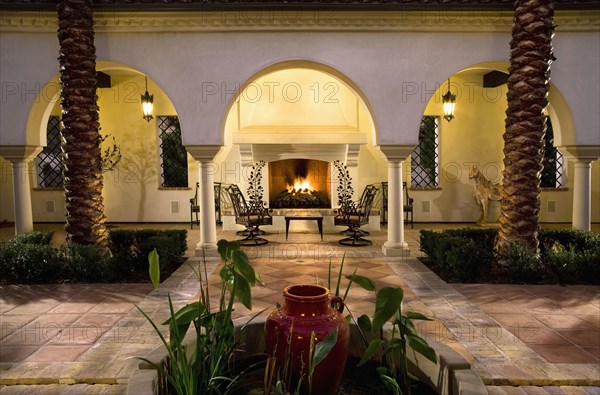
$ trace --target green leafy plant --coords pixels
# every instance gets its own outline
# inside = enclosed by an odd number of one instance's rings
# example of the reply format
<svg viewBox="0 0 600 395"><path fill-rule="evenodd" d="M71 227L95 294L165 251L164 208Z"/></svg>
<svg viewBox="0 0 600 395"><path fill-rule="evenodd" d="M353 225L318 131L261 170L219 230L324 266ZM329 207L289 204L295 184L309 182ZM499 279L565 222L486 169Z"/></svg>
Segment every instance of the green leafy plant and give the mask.
<svg viewBox="0 0 600 395"><path fill-rule="evenodd" d="M403 288L384 287L377 292L375 311L372 319L364 313L356 321L346 303L346 308L350 314L345 319L355 321L366 347L366 350L358 366L362 366L368 361L374 358L381 359L382 365L376 370L384 386L396 394L411 394L410 379L419 380L409 374L407 355L407 344L415 351L421 354L434 363L437 363L437 356L434 349L427 344L426 340L420 337L414 325L411 320L431 320L421 313L408 311L404 316L402 311L403 295ZM349 280L342 298L345 301L351 287L354 282L367 291L375 291L377 285L372 279L357 274L357 269L351 274L344 277ZM334 294L340 296L340 287L345 258L344 254L341 262ZM386 337L384 333L384 325L393 318L390 336ZM332 278L332 269L330 260L328 275L328 286L331 290ZM367 339L367 333L371 333L372 339L369 343Z"/></svg>
<svg viewBox="0 0 600 395"><path fill-rule="evenodd" d="M368 343L367 348L358 366L361 366L369 360L375 358L379 359L384 363L377 370L380 378L387 389L397 394L411 395L411 388L409 378L418 379L409 374L407 352L407 345L433 363L437 363L437 356L434 349L429 346L425 339L420 337L414 325L412 320L431 320L421 313L409 311L404 315L402 311L403 295L403 288L384 287L377 292L375 311L372 321L365 314L358 319L360 330L373 333L373 339ZM384 333L384 325L392 318L390 335L386 337Z"/></svg>
<svg viewBox="0 0 600 395"><path fill-rule="evenodd" d="M200 270L195 272L201 284L201 290L199 299L175 311L169 294L168 298L170 318L162 323L169 326L169 340L164 336L154 321L144 312L140 310L158 334L167 353L167 360L163 365L144 358L139 358L158 370L170 392L177 394L231 394L240 386L243 377L257 367L252 365L241 370L236 370L234 354L240 342L240 334L235 332L232 315L235 299L249 309L252 308L251 286L257 282L257 276L246 254L240 250L239 243L220 240L216 246L224 266L220 269L221 287L217 307L212 307L206 273L206 265L204 261L204 277ZM148 256L150 277L154 287L158 288L160 272L160 260L158 252L154 249ZM196 342L188 346L184 345L184 337L192 324Z"/></svg>
<svg viewBox="0 0 600 395"><path fill-rule="evenodd" d="M337 342L338 334L337 328L320 342L317 343L316 335L314 331L311 333L309 349L308 364L309 364L307 374L308 380L309 394L312 394L312 385L314 373L316 368L329 354ZM289 391L287 383L289 382L289 360L285 362L285 367L283 371L283 377L278 377L274 385L272 383L274 379L276 364L272 358L268 358L265 369L264 388L264 393L267 394L271 392L275 395L298 395L301 393L302 379L298 380L293 393ZM290 330L290 339L293 327Z"/></svg>

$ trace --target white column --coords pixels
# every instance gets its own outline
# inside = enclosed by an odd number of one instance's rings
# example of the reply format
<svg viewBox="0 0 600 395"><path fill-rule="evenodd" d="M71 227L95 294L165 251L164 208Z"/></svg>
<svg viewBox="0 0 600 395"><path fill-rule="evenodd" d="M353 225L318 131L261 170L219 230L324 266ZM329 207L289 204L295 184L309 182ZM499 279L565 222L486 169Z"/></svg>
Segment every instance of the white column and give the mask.
<svg viewBox="0 0 600 395"><path fill-rule="evenodd" d="M592 159L577 159L574 163L573 207L572 220L573 228L583 230L591 230L591 165Z"/></svg>
<svg viewBox="0 0 600 395"><path fill-rule="evenodd" d="M186 145L186 149L198 163L199 174L198 176L199 188L200 224L199 228L200 238L196 248L196 256L203 256L203 251L208 256L216 256L216 247L217 239L214 197L213 175L216 171L216 167L213 160L222 146L216 145Z"/></svg>
<svg viewBox="0 0 600 395"><path fill-rule="evenodd" d="M32 204L31 201L31 194L28 167L28 160L11 160L12 166L13 188L14 211L15 225L15 234L18 234L33 231Z"/></svg>
<svg viewBox="0 0 600 395"><path fill-rule="evenodd" d="M402 189L402 177L403 161L410 155L414 148L414 145L381 145L379 148L385 155L388 161L388 238L382 248L384 255L392 257L411 255L404 237L404 215L403 211L404 201L404 195Z"/></svg>
<svg viewBox="0 0 600 395"><path fill-rule="evenodd" d="M574 170L573 189L572 224L573 228L583 230L591 230L591 163L600 157L600 145L565 145L558 148L572 161Z"/></svg>
<svg viewBox="0 0 600 395"><path fill-rule="evenodd" d="M14 206L15 234L33 231L32 207L30 181L28 165L42 150L41 146L24 145L4 146L0 146L0 156L11 162L12 166L13 188Z"/></svg>
<svg viewBox="0 0 600 395"><path fill-rule="evenodd" d="M384 255L389 256L404 256L409 255L408 246L404 239L403 203L402 182L402 161L396 159L388 160L388 238L382 248Z"/></svg>
<svg viewBox="0 0 600 395"><path fill-rule="evenodd" d="M213 169L209 162L205 161L199 161L199 194L200 216L200 240L196 249L209 248L216 248L217 238L216 223L214 199L214 188Z"/></svg>

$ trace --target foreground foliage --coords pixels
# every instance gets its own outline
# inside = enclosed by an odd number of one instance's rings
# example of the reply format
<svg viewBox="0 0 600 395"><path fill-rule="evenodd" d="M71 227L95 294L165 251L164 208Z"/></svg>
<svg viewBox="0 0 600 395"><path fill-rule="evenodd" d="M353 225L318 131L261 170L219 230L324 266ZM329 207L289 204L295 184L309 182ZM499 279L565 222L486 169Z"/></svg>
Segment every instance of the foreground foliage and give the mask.
<svg viewBox="0 0 600 395"><path fill-rule="evenodd" d="M66 244L56 249L50 245L53 232L32 232L19 235L7 242L0 243L0 283L34 284L64 282L86 282L147 281L147 255L155 246L163 256L160 269L163 275L171 272L184 261L183 255L186 250L186 230L112 230L109 235L111 254L105 253L102 247L94 245Z"/></svg>
<svg viewBox="0 0 600 395"><path fill-rule="evenodd" d="M600 233L570 229L550 230L541 229L539 233L540 253L539 257L525 245L513 243L506 253L507 265L499 265L493 248L498 236L498 229L484 229L466 228L464 229L451 229L440 232L421 230L420 235L421 250L427 254L427 262L435 268L448 281L463 282L528 283L600 284Z"/></svg>
<svg viewBox="0 0 600 395"><path fill-rule="evenodd" d="M248 309L252 308L251 286L257 282L257 276L246 254L240 250L239 243L220 240L218 244L218 251L223 263L220 273L220 292L211 302L205 266L195 271L201 285L201 290L198 300L188 304L176 311L169 294L168 298L170 318L161 324L169 326L169 339L164 336L158 326L144 311L140 310L150 323L159 337L167 353L167 360L160 363L153 362L145 358L137 358L144 361L160 372L160 393L179 394L230 394L235 392L241 384L245 375L254 369L254 365L237 371L233 358L236 350L240 345L241 334L235 332L232 317L234 301L238 301ZM160 276L158 268L160 264L159 254L154 249L149 255L149 271L153 286L157 289ZM188 348L184 343L185 336L192 323L195 336L195 343L190 343Z"/></svg>

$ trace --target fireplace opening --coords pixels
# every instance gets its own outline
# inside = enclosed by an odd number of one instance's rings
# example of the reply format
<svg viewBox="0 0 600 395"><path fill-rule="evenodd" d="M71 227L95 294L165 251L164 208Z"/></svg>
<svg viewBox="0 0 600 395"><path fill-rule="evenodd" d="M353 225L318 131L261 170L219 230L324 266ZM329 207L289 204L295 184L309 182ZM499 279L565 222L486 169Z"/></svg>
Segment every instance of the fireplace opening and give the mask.
<svg viewBox="0 0 600 395"><path fill-rule="evenodd" d="M269 163L269 204L271 208L331 208L331 197L330 166L329 162L311 159L288 159L284 160L274 161Z"/></svg>

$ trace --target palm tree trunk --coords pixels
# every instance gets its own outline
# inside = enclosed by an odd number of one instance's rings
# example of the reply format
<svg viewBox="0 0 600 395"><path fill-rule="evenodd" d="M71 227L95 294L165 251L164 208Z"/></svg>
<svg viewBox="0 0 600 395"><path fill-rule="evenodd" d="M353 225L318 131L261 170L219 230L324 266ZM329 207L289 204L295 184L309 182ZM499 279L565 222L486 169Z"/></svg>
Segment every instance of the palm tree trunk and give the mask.
<svg viewBox="0 0 600 395"><path fill-rule="evenodd" d="M92 6L92 0L63 0L57 5L58 19L58 35L60 46L60 53L59 57L62 89L62 118L63 126L62 133L63 141L64 181L66 204L66 229L68 241L81 244L95 244L106 248L108 235L104 224L105 220L102 194L103 182L101 171L101 158L97 100L96 90L97 86Z"/></svg>
<svg viewBox="0 0 600 395"><path fill-rule="evenodd" d="M550 66L554 59L552 51L552 37L554 32L553 19L554 10L552 0L515 0L515 14L512 34L508 89L508 105L506 123L504 154L503 191L501 198L500 231L496 246L500 265L507 265L506 256L512 245L518 243L527 247L535 254L539 254L538 224L540 183L544 144L545 122L546 118L544 114L548 101Z"/></svg>

